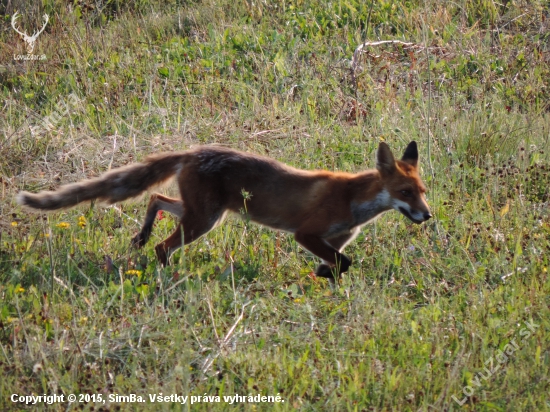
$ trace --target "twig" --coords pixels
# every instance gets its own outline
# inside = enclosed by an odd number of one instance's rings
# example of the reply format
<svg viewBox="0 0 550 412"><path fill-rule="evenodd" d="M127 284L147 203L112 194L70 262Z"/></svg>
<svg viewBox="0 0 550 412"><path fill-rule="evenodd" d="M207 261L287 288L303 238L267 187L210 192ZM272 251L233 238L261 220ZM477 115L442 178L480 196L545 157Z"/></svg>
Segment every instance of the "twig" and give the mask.
<svg viewBox="0 0 550 412"><path fill-rule="evenodd" d="M202 373L206 374L213 364L215 360L219 357L227 345L233 334L236 328L243 318L244 316L244 311L247 306L253 302L248 302L243 305L240 314L234 323L228 331L224 337L223 340L219 341L219 348L215 355L207 358L203 364Z"/></svg>
<svg viewBox="0 0 550 412"><path fill-rule="evenodd" d="M215 320L213 314L212 306L211 305L210 298L207 299L207 304L208 306L211 319L215 335L216 335L216 338L219 344L221 343L216 328Z"/></svg>
<svg viewBox="0 0 550 412"><path fill-rule="evenodd" d="M74 294L73 290L66 285L61 279L54 275L53 278L55 281L65 289L70 292L70 293L73 297L77 297Z"/></svg>
<svg viewBox="0 0 550 412"><path fill-rule="evenodd" d="M359 57L361 53L366 52L365 48L378 46L388 44L397 45L401 45L405 47L419 49L423 49L427 52L431 47L410 42L406 42L398 40L384 40L382 41L370 42L366 41L359 45L355 50L352 58L351 65L352 78L355 83L356 79L356 73L359 63Z"/></svg>
<svg viewBox="0 0 550 412"><path fill-rule="evenodd" d="M51 246L52 239L52 235L51 228L49 225L49 217L47 218L48 226L48 234L46 242L48 251L49 261L50 265L51 285L51 295L53 298L54 286L55 270L54 266L53 257L52 244Z"/></svg>
<svg viewBox="0 0 550 412"><path fill-rule="evenodd" d="M189 275L182 278L175 283L171 285L171 286L166 289L164 293L166 294L167 293L173 289L177 286L186 281L190 278L190 275Z"/></svg>
<svg viewBox="0 0 550 412"><path fill-rule="evenodd" d="M115 134L113 137L113 150L112 154L111 159L108 166L108 170L111 170L112 164L114 160L114 157L116 153L117 143L117 133L115 130Z"/></svg>
<svg viewBox="0 0 550 412"><path fill-rule="evenodd" d="M355 98L357 101L357 85L356 72L357 62L356 53L358 56L359 52L357 51L360 47L362 49L364 44L367 44L364 41L363 45L359 46L355 51L352 59L351 70L352 83L353 85ZM365 28L365 39L368 35L368 33L370 22L372 10L373 8L374 0L371 0L371 5L370 3L369 11Z"/></svg>
<svg viewBox="0 0 550 412"><path fill-rule="evenodd" d="M139 226L141 226L140 222L123 212L118 206L114 205L110 205L106 208L111 208L117 211L120 215L125 217L130 220L134 222Z"/></svg>

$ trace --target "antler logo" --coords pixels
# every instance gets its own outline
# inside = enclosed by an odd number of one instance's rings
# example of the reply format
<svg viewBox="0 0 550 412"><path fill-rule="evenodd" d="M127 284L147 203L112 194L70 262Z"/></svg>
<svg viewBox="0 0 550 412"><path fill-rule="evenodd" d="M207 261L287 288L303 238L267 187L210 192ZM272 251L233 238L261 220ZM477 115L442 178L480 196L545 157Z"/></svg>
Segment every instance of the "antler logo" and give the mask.
<svg viewBox="0 0 550 412"><path fill-rule="evenodd" d="M17 33L21 35L26 43L26 48L29 55L33 53L35 43L38 37L44 30L49 20L49 16L46 14L43 15L44 24L42 28L31 36L29 36L24 32L20 31L16 26L16 21L19 16L17 11L12 17L11 22L13 28Z"/></svg>

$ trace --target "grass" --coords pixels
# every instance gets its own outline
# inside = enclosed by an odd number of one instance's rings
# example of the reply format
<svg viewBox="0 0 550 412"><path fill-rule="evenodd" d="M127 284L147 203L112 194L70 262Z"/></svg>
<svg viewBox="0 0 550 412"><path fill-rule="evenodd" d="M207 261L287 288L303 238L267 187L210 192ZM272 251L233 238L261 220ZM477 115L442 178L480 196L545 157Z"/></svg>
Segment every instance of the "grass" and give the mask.
<svg viewBox="0 0 550 412"><path fill-rule="evenodd" d="M491 2L412 2L304 1L276 2L78 1L69 6L56 0L46 0L28 7L16 2L0 6L4 22L0 31L1 129L0 281L0 409L9 411L27 408L10 400L12 394L142 395L147 403L83 401L70 407L88 410L174 410L175 404L149 402L149 394L196 396L180 409L205 410L411 410L540 411L549 409L550 323L548 260L550 248L549 180L550 166L548 7L543 1ZM48 215L32 215L20 209L13 200L19 190L37 191L92 176L154 152L213 142L268 155L300 168L357 171L374 166L374 150L382 139L398 153L413 139L419 142L423 172L435 218L428 224L416 226L392 211L364 229L346 251L354 263L337 290L310 276L318 261L298 247L291 237L234 218L174 256L173 265L163 270L156 262L152 245L172 232L176 221L168 215L156 224L151 244L138 253L127 246L145 214L146 198L108 208L94 205ZM23 41L9 26L12 13L21 9L20 25L30 32L45 11L51 18L37 42L34 53L47 55L45 61L15 61L13 55L26 54ZM223 395L280 395L284 403L223 403ZM367 39L412 42L412 47L392 44L365 47L352 74L353 51ZM67 404L40 404L38 410L66 410ZM31 133L48 115L52 127ZM197 401L204 395L221 397L219 404Z"/></svg>

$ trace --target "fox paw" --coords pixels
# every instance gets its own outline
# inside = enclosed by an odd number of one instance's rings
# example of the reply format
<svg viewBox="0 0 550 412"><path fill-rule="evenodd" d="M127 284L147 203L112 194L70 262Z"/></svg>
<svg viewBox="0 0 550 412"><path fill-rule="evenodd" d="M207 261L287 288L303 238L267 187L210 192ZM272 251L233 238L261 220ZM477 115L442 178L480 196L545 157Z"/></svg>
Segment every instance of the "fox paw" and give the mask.
<svg viewBox="0 0 550 412"><path fill-rule="evenodd" d="M162 266L162 267L166 267L168 262L168 258L169 256L167 252L163 243L159 244L155 246L155 251L158 259Z"/></svg>
<svg viewBox="0 0 550 412"><path fill-rule="evenodd" d="M322 277L330 279L335 279L334 273L332 268L328 265L324 264L320 264L322 265L319 265L315 273L317 277Z"/></svg>
<svg viewBox="0 0 550 412"><path fill-rule="evenodd" d="M352 261L347 256L343 255L341 255L339 265L339 270L340 274L348 271L348 270L351 265Z"/></svg>
<svg viewBox="0 0 550 412"><path fill-rule="evenodd" d="M340 255L339 262L338 266L330 266L324 263L318 266L316 272L316 276L335 280L339 279L341 274L347 271L351 265L351 261L348 257L344 255Z"/></svg>
<svg viewBox="0 0 550 412"><path fill-rule="evenodd" d="M138 248L138 249L143 247L146 243L148 239L146 238L148 237L141 232L136 235L136 236L132 238L131 243L132 247Z"/></svg>

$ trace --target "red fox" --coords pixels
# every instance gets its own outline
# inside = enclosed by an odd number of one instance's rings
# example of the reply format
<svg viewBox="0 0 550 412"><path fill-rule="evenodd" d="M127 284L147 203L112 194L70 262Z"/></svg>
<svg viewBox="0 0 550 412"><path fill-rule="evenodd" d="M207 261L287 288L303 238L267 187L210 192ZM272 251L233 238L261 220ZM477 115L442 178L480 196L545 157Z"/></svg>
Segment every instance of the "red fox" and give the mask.
<svg viewBox="0 0 550 412"><path fill-rule="evenodd" d="M171 198L158 194L152 194L142 229L132 240L132 244L141 249L149 239L157 212L164 209L181 219L174 233L155 247L156 254L161 264L166 267L171 253L184 244L191 243L207 233L223 220L228 212L243 215L248 219L271 228L292 233L299 244L322 260L316 271L317 276L336 279L350 267L352 261L341 252L358 234L361 227L379 215L391 209L396 209L413 222L419 224L432 217L425 196L426 189L419 175L417 145L413 140L407 147L401 160L395 160L387 144L380 142L376 157L376 168L355 174L339 172L300 170L266 157L214 145L197 147L187 151L162 153L149 156L142 162L115 169L97 178L63 186L55 191L37 193L19 192L17 199L20 204L28 208L51 211L71 207L83 202L97 199L110 204L134 197L151 187L175 175L182 199Z"/></svg>

